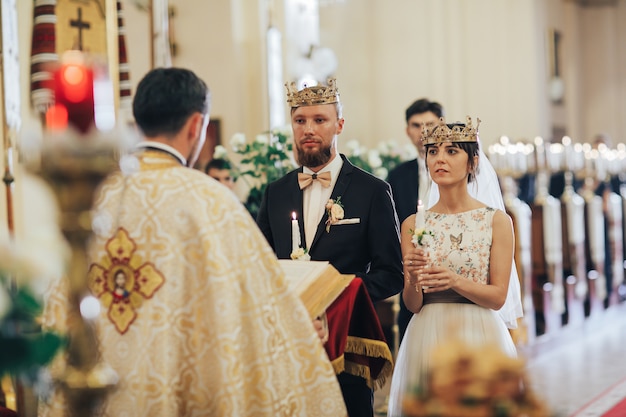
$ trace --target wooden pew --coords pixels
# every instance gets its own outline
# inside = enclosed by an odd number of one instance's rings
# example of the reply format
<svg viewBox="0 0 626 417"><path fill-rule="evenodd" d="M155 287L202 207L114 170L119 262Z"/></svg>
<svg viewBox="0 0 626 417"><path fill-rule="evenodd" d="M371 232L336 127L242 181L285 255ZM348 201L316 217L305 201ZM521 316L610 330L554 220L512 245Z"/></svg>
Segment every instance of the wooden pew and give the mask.
<svg viewBox="0 0 626 417"><path fill-rule="evenodd" d="M531 207L520 199L516 197L515 188L512 177L508 177L503 179L504 196L504 200L507 213L511 216L515 235L515 252L514 257L520 282L522 300L522 304L524 312L524 317L518 321L519 328L512 331L513 336L516 344L532 345L535 341L537 333L535 315L535 309L533 301L532 288L532 256L531 252L532 240L531 232L532 218Z"/></svg>
<svg viewBox="0 0 626 417"><path fill-rule="evenodd" d="M608 192L605 198L605 207L607 215L608 225L608 234L610 263L612 271L612 277L609 290L608 301L609 305L614 305L620 303L620 298L619 291L624 282L623 227L623 202L621 196L613 192Z"/></svg>
<svg viewBox="0 0 626 417"><path fill-rule="evenodd" d="M585 252L585 200L574 191L572 172L566 172L565 177L566 186L561 197L562 235L563 255L563 267L566 277L567 325L581 325L585 318L584 303L588 293Z"/></svg>
<svg viewBox="0 0 626 417"><path fill-rule="evenodd" d="M563 254L561 216L561 204L559 200L551 196L547 192L545 173L540 173L538 180L538 194L535 202L532 207L532 225L531 229L532 239L532 288L534 304L537 311L537 334L550 334L558 331L562 326L562 316L565 312L565 300L563 276Z"/></svg>
<svg viewBox="0 0 626 417"><path fill-rule="evenodd" d="M585 232L586 236L585 245L585 252L587 263L587 273L589 285L588 314L592 316L604 311L604 301L607 297L607 293L605 269L605 232L604 221L603 198L595 194L593 179L590 181L586 181L581 193L586 202L585 219Z"/></svg>

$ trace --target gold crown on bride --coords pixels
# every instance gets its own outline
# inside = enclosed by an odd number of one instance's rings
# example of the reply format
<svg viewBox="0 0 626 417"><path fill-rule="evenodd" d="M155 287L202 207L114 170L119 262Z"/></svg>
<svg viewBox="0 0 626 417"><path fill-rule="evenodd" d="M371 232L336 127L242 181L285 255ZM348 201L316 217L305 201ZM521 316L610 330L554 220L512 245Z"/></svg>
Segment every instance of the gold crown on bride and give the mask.
<svg viewBox="0 0 626 417"><path fill-rule="evenodd" d="M299 91L295 82L288 83L284 84L287 89L287 103L293 108L297 107L338 103L340 100L335 78L327 79L327 85L308 86L305 84L303 89Z"/></svg>
<svg viewBox="0 0 626 417"><path fill-rule="evenodd" d="M450 125L446 124L445 120L442 116L438 124L430 128L428 127L424 127L423 132L423 142L425 145L432 144L436 144L444 142L478 142L479 138L479 132L478 128L480 123L480 119L476 117L476 126L474 127L470 116L467 116L465 126L459 122Z"/></svg>

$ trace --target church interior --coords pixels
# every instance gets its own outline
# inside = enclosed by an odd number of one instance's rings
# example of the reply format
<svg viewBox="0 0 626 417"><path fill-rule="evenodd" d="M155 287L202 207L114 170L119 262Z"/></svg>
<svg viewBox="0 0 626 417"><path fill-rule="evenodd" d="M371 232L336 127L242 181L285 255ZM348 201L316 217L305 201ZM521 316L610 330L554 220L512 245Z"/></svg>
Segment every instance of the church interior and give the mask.
<svg viewBox="0 0 626 417"><path fill-rule="evenodd" d="M520 280L524 313L512 335L527 367L531 384L558 416L626 416L626 89L626 0L542 0L520 1L484 0L123 0L1 0L2 30L1 93L3 158L0 162L4 185L0 194L0 242L26 237L33 210L22 202L32 171L47 180L60 204L61 227L78 259L89 236L89 205L97 183L112 167L101 155L114 159L137 139L130 106L140 78L154 67L188 67L208 83L212 101L206 143L195 168L201 169L219 154L237 166L246 157L242 146L286 128L288 113L284 98L285 82L314 85L336 76L346 122L339 139L339 150L381 179L399 162L415 158L415 150L405 135L404 109L421 96L444 104L447 121L464 120L467 115L480 118L480 145L498 174L504 202L515 231L515 261ZM63 59L88 59L91 97L67 110L78 131L67 132L67 120L52 111L65 93L58 65ZM11 361L0 359L0 405L25 417L38 415L34 390L3 375L2 365ZM391 354L398 353L398 295L375 305ZM240 200L249 208L253 189L265 185L239 179L234 188ZM375 392L375 408L384 416L388 385ZM97 108L95 119L82 126L84 104ZM7 278L0 285L16 293L16 284ZM9 260L0 255L0 278ZM0 338L6 329L0 304ZM74 150L67 154L56 152L69 146Z"/></svg>

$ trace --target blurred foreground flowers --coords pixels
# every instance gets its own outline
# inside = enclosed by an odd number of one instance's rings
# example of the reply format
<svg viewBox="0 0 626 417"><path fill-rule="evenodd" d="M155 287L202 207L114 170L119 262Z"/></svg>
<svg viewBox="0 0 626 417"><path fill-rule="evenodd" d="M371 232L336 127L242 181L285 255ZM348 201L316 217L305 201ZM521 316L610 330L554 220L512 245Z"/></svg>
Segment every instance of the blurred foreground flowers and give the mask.
<svg viewBox="0 0 626 417"><path fill-rule="evenodd" d="M545 404L537 398L530 388L525 369L524 361L519 358L511 358L494 346L469 346L458 341L452 341L443 344L434 351L427 381L427 387L417 387L413 393L405 397L403 404L403 417L549 417L553 416Z"/></svg>
<svg viewBox="0 0 626 417"><path fill-rule="evenodd" d="M64 341L63 337L54 333L42 331L39 320L43 307L44 293L51 280L57 279L63 275L70 256L70 250L58 227L58 212L55 198L50 190L42 180L24 172L20 177L21 183L21 199L17 205L21 210L24 223L22 230L13 237L0 238L0 377L9 374L31 381L35 379L40 367L48 363L61 347Z"/></svg>

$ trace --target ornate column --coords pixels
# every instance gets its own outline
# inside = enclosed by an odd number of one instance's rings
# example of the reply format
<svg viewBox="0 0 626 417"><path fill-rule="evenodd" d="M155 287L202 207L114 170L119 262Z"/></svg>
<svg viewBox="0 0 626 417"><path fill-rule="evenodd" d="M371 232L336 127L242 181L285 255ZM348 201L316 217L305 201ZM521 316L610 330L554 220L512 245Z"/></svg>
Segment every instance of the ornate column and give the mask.
<svg viewBox="0 0 626 417"><path fill-rule="evenodd" d="M150 0L150 5L152 28L151 26L152 46L152 68L163 67L171 67L172 61L170 47L169 20L169 4L168 0Z"/></svg>

